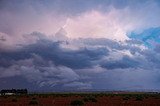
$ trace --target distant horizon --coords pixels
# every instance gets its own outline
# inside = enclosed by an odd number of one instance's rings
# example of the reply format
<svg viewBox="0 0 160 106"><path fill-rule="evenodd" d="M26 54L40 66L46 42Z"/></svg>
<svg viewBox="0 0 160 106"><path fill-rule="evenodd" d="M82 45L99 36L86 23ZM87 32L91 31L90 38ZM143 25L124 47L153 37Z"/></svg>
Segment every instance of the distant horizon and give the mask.
<svg viewBox="0 0 160 106"><path fill-rule="evenodd" d="M109 89L111 90L107 89L109 90L105 89L85 89L79 90L75 89L71 90L72 89L64 90L47 90L49 91L43 90L31 90L27 89L27 90L29 94L32 93L30 94L35 93L43 93L41 94L46 93L83 93L87 92L85 93L89 92L88 93L92 92L95 93L93 92L97 93L95 92L99 93L97 92L102 93L108 93L123 92L121 93L126 92L132 92L130 93L136 92L140 92L144 93L142 92L146 93L153 92L154 93L155 92L160 93L160 90L158 89L146 89L132 90L113 90ZM10 88L12 89L7 88L9 89L0 89L0 91L3 90L12 90L16 88ZM22 88L19 88L15 90L17 90Z"/></svg>

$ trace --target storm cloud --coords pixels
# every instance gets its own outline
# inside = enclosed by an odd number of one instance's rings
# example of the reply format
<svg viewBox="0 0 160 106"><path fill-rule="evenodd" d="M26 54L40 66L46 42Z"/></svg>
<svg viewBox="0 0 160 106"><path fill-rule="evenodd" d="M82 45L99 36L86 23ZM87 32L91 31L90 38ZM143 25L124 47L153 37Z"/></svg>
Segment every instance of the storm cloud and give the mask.
<svg viewBox="0 0 160 106"><path fill-rule="evenodd" d="M131 40L127 40L123 42L116 41L103 38L104 39L95 38L73 39L69 39L65 41L61 40L49 39L45 37L47 35L36 32L36 38L33 43L21 45L16 49L12 50L4 51L1 50L0 56L0 60L1 65L0 70L1 73L0 78L6 78L21 77L25 79L29 83L35 83L39 89L48 86L53 89L57 90L57 85L61 89L76 89L78 86L78 89L133 89L146 89L144 88L152 89L152 87L158 89L157 83L159 79L158 76L159 61L157 57L159 56L158 49L152 50L148 49L141 41ZM130 80L134 82L133 84L130 84ZM33 36L32 32L29 36ZM25 37L26 41L29 39Z"/></svg>
<svg viewBox="0 0 160 106"><path fill-rule="evenodd" d="M96 0L69 0L65 1L59 0L37 0L33 1L15 0L10 1L6 0L1 0L0 3L0 77L0 88L10 88L14 87L27 88L34 90L44 90L48 91L59 90L80 90L84 89L103 90L160 90L159 78L160 74L159 67L160 69L160 47L159 43L160 33L160 4L158 0L152 0L154 1L146 0L142 1L136 0L132 1L120 0L104 0L100 1ZM17 85L13 85L13 80Z"/></svg>

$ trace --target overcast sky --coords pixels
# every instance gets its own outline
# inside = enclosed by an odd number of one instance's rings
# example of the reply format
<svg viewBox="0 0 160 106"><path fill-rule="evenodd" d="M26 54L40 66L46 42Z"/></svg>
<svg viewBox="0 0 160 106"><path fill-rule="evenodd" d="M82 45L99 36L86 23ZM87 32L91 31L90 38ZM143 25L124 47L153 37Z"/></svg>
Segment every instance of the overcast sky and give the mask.
<svg viewBox="0 0 160 106"><path fill-rule="evenodd" d="M31 90L41 90L45 91L64 90L82 90L86 89L99 90L160 90L160 12L160 0L0 0L0 85L0 89L7 88L27 88Z"/></svg>

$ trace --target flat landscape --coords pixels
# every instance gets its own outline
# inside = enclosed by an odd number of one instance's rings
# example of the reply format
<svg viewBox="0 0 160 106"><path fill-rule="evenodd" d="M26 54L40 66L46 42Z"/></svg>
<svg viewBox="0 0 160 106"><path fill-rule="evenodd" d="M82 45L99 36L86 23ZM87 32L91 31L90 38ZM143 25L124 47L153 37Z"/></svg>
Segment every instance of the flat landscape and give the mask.
<svg viewBox="0 0 160 106"><path fill-rule="evenodd" d="M20 95L4 96L0 96L0 106L31 106L35 105L40 106L160 106L160 94L156 93L155 94L151 93L52 93L48 94L36 94Z"/></svg>

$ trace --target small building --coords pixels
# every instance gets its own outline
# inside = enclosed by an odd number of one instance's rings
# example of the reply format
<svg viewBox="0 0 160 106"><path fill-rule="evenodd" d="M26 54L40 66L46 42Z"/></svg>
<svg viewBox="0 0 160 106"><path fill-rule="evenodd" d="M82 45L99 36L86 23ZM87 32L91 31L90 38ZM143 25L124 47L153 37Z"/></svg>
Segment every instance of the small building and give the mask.
<svg viewBox="0 0 160 106"><path fill-rule="evenodd" d="M6 89L4 89L0 91L0 94L3 95L24 95L28 93L27 89L10 89L12 90Z"/></svg>

